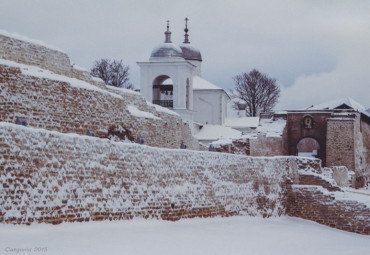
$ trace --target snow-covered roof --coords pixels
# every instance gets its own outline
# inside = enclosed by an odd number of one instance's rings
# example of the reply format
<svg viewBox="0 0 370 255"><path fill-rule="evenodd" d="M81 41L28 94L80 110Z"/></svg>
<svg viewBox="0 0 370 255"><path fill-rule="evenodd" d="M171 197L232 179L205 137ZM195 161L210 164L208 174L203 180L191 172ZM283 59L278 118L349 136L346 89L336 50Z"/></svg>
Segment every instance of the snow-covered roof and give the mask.
<svg viewBox="0 0 370 255"><path fill-rule="evenodd" d="M242 117L240 118L227 118L225 122L225 126L230 127L237 128L248 127L253 128L257 128L259 124L259 117Z"/></svg>
<svg viewBox="0 0 370 255"><path fill-rule="evenodd" d="M198 76L194 76L193 79L193 90L223 90L222 88L218 87L215 85L209 82Z"/></svg>
<svg viewBox="0 0 370 255"><path fill-rule="evenodd" d="M199 140L217 140L221 138L240 138L242 134L241 132L232 128L224 126L218 125L204 125L203 128L194 136Z"/></svg>
<svg viewBox="0 0 370 255"><path fill-rule="evenodd" d="M54 46L47 44L42 41L34 39L29 38L23 35L20 35L16 33L10 33L4 30L0 30L0 35L1 35L19 40L27 42L33 44L35 44L46 47L50 49L62 52L64 52L64 51Z"/></svg>
<svg viewBox="0 0 370 255"><path fill-rule="evenodd" d="M310 110L330 110L335 109L343 105L347 105L349 107L353 109L361 112L365 111L365 107L353 99L349 97L347 98L341 98L334 100L315 105L307 109Z"/></svg>
<svg viewBox="0 0 370 255"><path fill-rule="evenodd" d="M281 137L283 133L284 129L286 125L286 120L282 119L272 120L274 119L261 119L260 122L260 124L257 129L258 132L266 134L266 137Z"/></svg>

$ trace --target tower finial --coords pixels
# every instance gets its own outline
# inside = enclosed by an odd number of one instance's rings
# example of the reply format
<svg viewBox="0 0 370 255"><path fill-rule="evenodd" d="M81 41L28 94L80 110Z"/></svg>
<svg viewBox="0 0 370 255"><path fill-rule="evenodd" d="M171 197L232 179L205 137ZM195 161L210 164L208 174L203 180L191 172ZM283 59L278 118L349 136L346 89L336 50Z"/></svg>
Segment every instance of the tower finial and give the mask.
<svg viewBox="0 0 370 255"><path fill-rule="evenodd" d="M189 29L188 30L187 24L189 20L186 16L185 21L186 22L184 32L185 30L185 36L184 34L185 38L185 39L183 43L190 43L189 39L187 38L189 37L188 33Z"/></svg>
<svg viewBox="0 0 370 255"><path fill-rule="evenodd" d="M167 31L165 33L165 43L172 43L171 38L171 32L169 30L169 20L167 20Z"/></svg>

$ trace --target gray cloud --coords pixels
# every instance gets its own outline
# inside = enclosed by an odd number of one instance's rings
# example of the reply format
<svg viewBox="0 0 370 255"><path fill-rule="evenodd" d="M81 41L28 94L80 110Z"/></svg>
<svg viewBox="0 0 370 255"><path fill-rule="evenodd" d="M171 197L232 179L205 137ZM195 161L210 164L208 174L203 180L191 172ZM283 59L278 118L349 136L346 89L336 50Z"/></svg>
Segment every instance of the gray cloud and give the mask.
<svg viewBox="0 0 370 255"><path fill-rule="evenodd" d="M189 17L190 41L201 50L203 58L203 77L226 89L233 88L233 75L256 68L277 79L282 88L282 95L278 108L300 108L338 97L350 96L369 107L368 98L370 94L370 74L369 70L370 58L370 15L370 5L368 1L306 1L302 0L256 1L245 1L189 0L185 1L115 0L99 1L95 0L0 0L0 29L25 35L59 47L69 54L72 62L87 68L91 67L94 60L104 57L122 59L131 67L131 78L134 85L139 86L139 69L135 62L148 60L152 48L164 40L165 20L170 19L174 42L183 42L184 17Z"/></svg>

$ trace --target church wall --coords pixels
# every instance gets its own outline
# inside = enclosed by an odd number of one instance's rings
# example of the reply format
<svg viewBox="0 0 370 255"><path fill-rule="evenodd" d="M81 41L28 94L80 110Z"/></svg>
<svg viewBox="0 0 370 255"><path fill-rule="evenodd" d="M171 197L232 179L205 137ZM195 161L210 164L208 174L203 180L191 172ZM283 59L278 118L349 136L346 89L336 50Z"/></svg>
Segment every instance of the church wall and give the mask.
<svg viewBox="0 0 370 255"><path fill-rule="evenodd" d="M286 179L293 179L297 174L297 163L295 157L284 157L272 158L260 157L256 158L230 154L181 150L160 149L136 144L130 144L74 134L65 134L0 122L0 178L1 182L0 203L0 222L26 224L36 221L56 224L66 221L70 222L77 221L130 219L135 217L154 218L169 220L177 220L181 218L244 215L275 216L284 213L284 187Z"/></svg>
<svg viewBox="0 0 370 255"><path fill-rule="evenodd" d="M142 136L148 145L158 147L179 148L182 141L186 142L188 148L197 149L199 144L192 135L188 124L183 123L179 115L169 114L164 111L157 111L153 106L147 105L146 101L137 93L123 90L98 90L91 86L87 89L64 82L26 75L18 68L0 64L0 121L15 123L17 117L26 117L29 126L67 133L85 134L90 129L99 137L107 137L109 126L118 125L131 130L134 137ZM135 105L138 110L152 114L153 118L139 117L130 113L127 107L129 105Z"/></svg>
<svg viewBox="0 0 370 255"><path fill-rule="evenodd" d="M194 110L195 108L194 117L194 121L200 123L212 125L222 125L222 106L223 108L222 101L222 94L218 91L210 91L194 90ZM195 110L200 108L200 111Z"/></svg>

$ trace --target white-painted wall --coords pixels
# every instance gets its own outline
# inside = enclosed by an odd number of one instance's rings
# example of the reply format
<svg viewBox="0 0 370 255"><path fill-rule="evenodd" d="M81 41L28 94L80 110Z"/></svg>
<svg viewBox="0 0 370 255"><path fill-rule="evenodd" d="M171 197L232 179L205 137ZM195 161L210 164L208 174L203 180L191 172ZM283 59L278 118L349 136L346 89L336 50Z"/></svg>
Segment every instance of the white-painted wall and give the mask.
<svg viewBox="0 0 370 255"><path fill-rule="evenodd" d="M225 123L226 116L226 112L228 97L225 92L226 91L219 89L221 90L196 90L193 92L194 96L194 122L205 124L220 125Z"/></svg>

